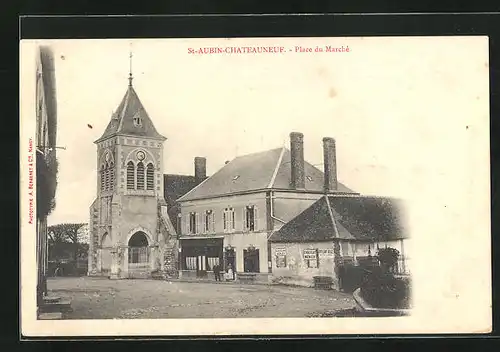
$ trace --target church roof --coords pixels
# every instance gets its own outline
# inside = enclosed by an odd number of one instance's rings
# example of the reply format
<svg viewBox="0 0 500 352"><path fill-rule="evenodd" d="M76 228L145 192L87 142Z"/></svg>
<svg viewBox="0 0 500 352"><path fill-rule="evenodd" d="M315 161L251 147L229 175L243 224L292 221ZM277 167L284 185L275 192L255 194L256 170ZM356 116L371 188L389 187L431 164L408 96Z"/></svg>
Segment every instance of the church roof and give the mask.
<svg viewBox="0 0 500 352"><path fill-rule="evenodd" d="M283 147L237 157L225 165L218 171L199 185L181 197L178 201L184 201L207 198L245 192L270 189L277 190L294 190L291 186L291 154L289 150ZM305 189L301 192L323 192L324 180L324 173L306 161L304 162L305 180ZM339 182L337 192L344 193L356 193Z"/></svg>
<svg viewBox="0 0 500 352"><path fill-rule="evenodd" d="M293 219L284 225L269 238L270 242L316 242L333 240L335 238L346 240L371 241L386 241L407 238L408 235L404 225L404 218L402 202L398 199L385 197L353 196L326 196L321 198Z"/></svg>
<svg viewBox="0 0 500 352"><path fill-rule="evenodd" d="M168 214L172 223L175 224L177 223L177 217L180 212L180 207L177 201L180 197L188 192L196 186L201 182L201 180L197 180L195 176L187 175L164 174L164 198L167 204Z"/></svg>
<svg viewBox="0 0 500 352"><path fill-rule="evenodd" d="M164 197L166 202L169 207L173 207L178 199L199 184L200 183L196 180L195 176L187 175L164 174Z"/></svg>
<svg viewBox="0 0 500 352"><path fill-rule="evenodd" d="M164 140L166 138L159 134L141 102L136 92L131 83L130 83L124 96L116 111L114 112L108 125L102 136L95 142L97 142L112 136L120 134L133 136L154 138ZM137 125L133 122L135 117L139 117L141 121L141 125Z"/></svg>

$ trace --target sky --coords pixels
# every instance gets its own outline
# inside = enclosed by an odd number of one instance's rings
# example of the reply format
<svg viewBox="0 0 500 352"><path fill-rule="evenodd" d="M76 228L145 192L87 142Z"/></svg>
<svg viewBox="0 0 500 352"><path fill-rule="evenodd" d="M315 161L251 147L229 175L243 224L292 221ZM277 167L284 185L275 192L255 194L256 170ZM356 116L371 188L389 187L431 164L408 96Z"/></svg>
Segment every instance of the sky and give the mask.
<svg viewBox="0 0 500 352"><path fill-rule="evenodd" d="M289 144L289 132L296 131L304 133L305 159L322 170L322 137L335 137L337 144L337 165L339 181L361 194L411 198L417 201L426 197L439 197L441 191L463 186L464 178L449 179L450 175L465 173L468 163L464 160L471 148L470 137L474 132L474 123L487 118L488 85L485 76L488 70L487 41L468 37L388 38L314 38L89 40L25 41L21 45L22 121L29 119L27 112L34 95L35 49L38 44L50 45L54 51L58 108L58 145L67 149L58 151L59 170L55 209L48 219L49 224L88 221L89 207L96 196L96 147L93 142L100 137L127 89L129 68L129 51L133 52L132 68L135 89L159 133L167 137L164 148L164 173L194 174L194 156L207 157L207 174L212 174L234 157ZM188 48L215 46L281 45L288 49L282 54L210 55L189 55ZM350 53L314 52L314 48L327 45L349 46ZM313 53L295 53L295 45L313 48Z"/></svg>

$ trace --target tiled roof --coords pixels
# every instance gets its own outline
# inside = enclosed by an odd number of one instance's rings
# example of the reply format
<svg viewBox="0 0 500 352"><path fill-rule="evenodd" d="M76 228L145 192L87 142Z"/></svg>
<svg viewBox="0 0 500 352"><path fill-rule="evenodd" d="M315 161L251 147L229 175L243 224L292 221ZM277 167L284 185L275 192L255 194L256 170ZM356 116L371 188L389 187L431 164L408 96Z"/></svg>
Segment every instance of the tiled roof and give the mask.
<svg viewBox="0 0 500 352"><path fill-rule="evenodd" d="M177 215L180 211L177 201L180 197L188 192L192 189L199 183L194 176L188 175L164 174L164 197L167 204L169 216L172 223L176 224L176 219Z"/></svg>
<svg viewBox="0 0 500 352"><path fill-rule="evenodd" d="M401 201L393 198L353 196L345 197L332 196L321 198L269 237L271 242L304 242L327 241L336 238L348 240L364 240L373 241L378 240L382 241L406 238L407 234L403 224L403 213Z"/></svg>
<svg viewBox="0 0 500 352"><path fill-rule="evenodd" d="M269 240L272 242L296 242L319 241L325 241L332 240L335 236L335 229L329 213L325 198L326 197L322 197L293 219L281 227L281 229L274 233Z"/></svg>
<svg viewBox="0 0 500 352"><path fill-rule="evenodd" d="M188 192L196 186L197 184L196 180L194 176L186 175L164 174L164 197L166 202L168 206L172 206L180 197Z"/></svg>
<svg viewBox="0 0 500 352"><path fill-rule="evenodd" d="M367 239L393 240L409 237L405 227L405 222L404 203L399 199L384 197L329 197L330 204L335 213L334 218L349 231L355 238L360 240Z"/></svg>
<svg viewBox="0 0 500 352"><path fill-rule="evenodd" d="M129 85L123 98L117 109L113 114L104 133L98 140L99 141L117 134L121 134L134 136L155 138L164 140L165 138L157 132L152 121L146 111L132 85ZM134 124L134 117L140 117L142 124L138 126Z"/></svg>
<svg viewBox="0 0 500 352"><path fill-rule="evenodd" d="M237 157L225 165L218 171L204 182L182 197L178 201L184 201L238 193L250 191L269 189L280 190L293 190L290 184L291 174L290 151L286 148L277 148L269 150ZM322 192L324 183L323 172L318 169L309 163L305 161L304 165L305 175L305 191L316 192ZM347 193L355 193L339 182L337 191Z"/></svg>

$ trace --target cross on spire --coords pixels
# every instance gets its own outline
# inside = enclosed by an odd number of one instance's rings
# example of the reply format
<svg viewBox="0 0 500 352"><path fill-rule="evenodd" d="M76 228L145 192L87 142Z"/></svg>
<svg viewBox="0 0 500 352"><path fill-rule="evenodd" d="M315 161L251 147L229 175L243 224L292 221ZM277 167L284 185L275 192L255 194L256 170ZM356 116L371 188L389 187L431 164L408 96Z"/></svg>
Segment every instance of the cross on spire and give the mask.
<svg viewBox="0 0 500 352"><path fill-rule="evenodd" d="M129 82L129 86L132 86L133 75L132 74L132 59L133 57L132 50L130 50L129 61L129 79L128 77Z"/></svg>

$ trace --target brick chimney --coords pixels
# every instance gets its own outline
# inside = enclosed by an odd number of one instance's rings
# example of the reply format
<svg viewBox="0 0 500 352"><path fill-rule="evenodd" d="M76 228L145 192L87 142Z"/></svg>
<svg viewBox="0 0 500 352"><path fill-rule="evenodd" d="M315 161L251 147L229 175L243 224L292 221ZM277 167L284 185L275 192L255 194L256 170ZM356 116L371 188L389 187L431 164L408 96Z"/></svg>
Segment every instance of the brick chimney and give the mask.
<svg viewBox="0 0 500 352"><path fill-rule="evenodd" d="M290 132L291 168L291 187L295 189L304 189L305 187L304 157L303 134L298 132Z"/></svg>
<svg viewBox="0 0 500 352"><path fill-rule="evenodd" d="M206 158L202 157L195 157L194 159L195 173L195 177L196 183L198 183L202 181L206 178Z"/></svg>
<svg viewBox="0 0 500 352"><path fill-rule="evenodd" d="M324 191L326 192L337 191L337 178L336 155L336 151L335 140L330 137L324 137L323 140L324 162Z"/></svg>

